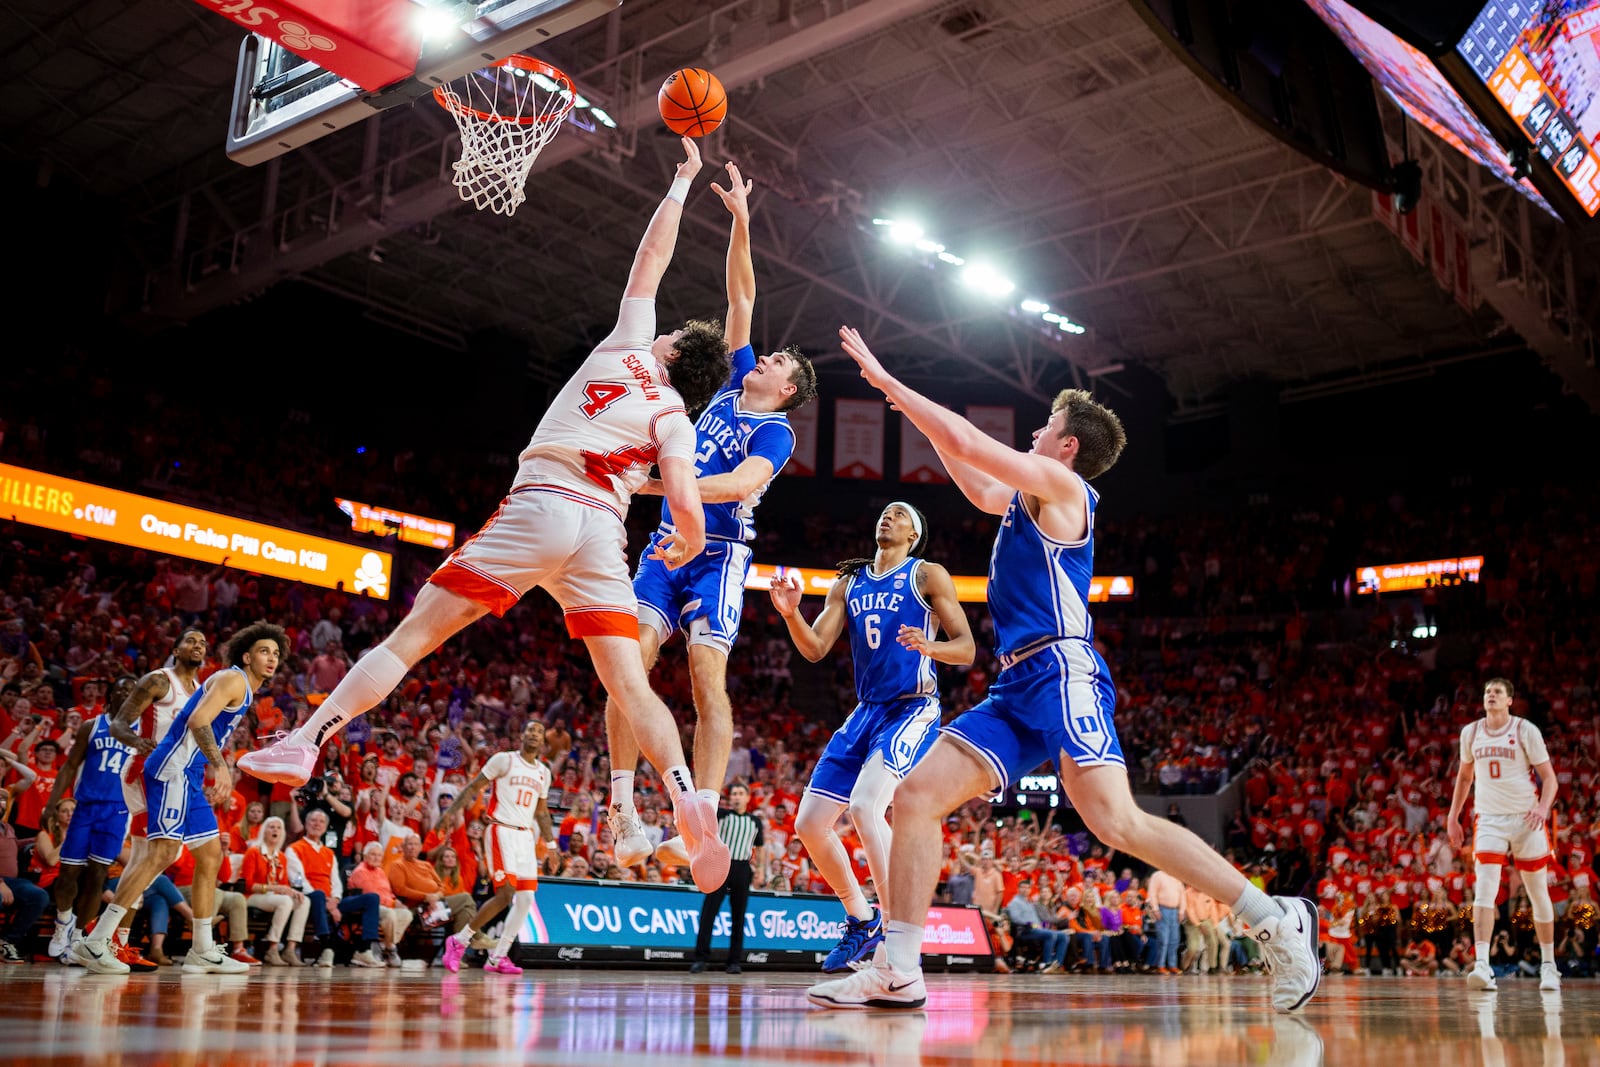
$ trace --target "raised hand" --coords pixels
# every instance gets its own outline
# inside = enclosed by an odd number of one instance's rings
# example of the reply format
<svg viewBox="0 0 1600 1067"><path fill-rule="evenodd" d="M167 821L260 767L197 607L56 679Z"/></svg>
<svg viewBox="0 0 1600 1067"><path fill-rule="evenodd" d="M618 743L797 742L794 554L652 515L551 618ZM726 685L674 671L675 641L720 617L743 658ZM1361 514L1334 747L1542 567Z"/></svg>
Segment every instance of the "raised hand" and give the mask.
<svg viewBox="0 0 1600 1067"><path fill-rule="evenodd" d="M714 182L709 186L735 217L748 217L749 210L748 197L753 188L753 180L749 181L744 180L736 164L730 160L725 166L730 178L730 186L726 189Z"/></svg>
<svg viewBox="0 0 1600 1067"><path fill-rule="evenodd" d="M866 344L857 330L851 327L845 326L840 328L840 334L843 350L860 366L861 376L876 388L882 389L889 382L893 380L881 363Z"/></svg>
<svg viewBox="0 0 1600 1067"><path fill-rule="evenodd" d="M702 161L698 146L694 140L688 137L682 137L681 141L684 147L687 159L676 166L676 177L692 180L698 174L702 167Z"/></svg>
<svg viewBox="0 0 1600 1067"><path fill-rule="evenodd" d="M803 592L799 577L792 575L773 579L769 591L773 604L782 616L788 617L794 614L802 600Z"/></svg>

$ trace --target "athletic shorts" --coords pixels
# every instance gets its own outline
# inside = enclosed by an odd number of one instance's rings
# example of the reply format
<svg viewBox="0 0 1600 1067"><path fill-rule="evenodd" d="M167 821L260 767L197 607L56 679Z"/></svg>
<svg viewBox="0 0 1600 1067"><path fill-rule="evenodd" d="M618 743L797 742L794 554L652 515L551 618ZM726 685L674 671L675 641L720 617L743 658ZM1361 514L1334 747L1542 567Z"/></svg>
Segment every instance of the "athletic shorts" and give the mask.
<svg viewBox="0 0 1600 1067"><path fill-rule="evenodd" d="M545 588L564 610L568 632L572 637L619 636L638 638L636 603L627 570L626 534L621 517L612 505L578 491L551 485L534 485L515 488L481 530L461 545L429 578L430 582L480 604L500 617L536 585Z"/></svg>
<svg viewBox="0 0 1600 1067"><path fill-rule="evenodd" d="M708 644L727 653L738 636L744 597L744 585L753 554L749 545L737 542L709 541L704 552L677 570L670 570L662 560L649 558L659 538L657 533L645 549L633 579L633 590L637 599L640 624L651 624L664 644L675 628L682 629L689 644ZM691 629L691 623L704 618L705 626Z"/></svg>
<svg viewBox="0 0 1600 1067"><path fill-rule="evenodd" d="M1550 851L1549 840L1544 828L1534 828L1527 825L1522 815L1495 815L1481 814L1476 816L1474 851L1475 863L1508 865L1514 856L1518 870L1541 870L1547 865Z"/></svg>
<svg viewBox="0 0 1600 1067"><path fill-rule="evenodd" d="M61 846L59 861L62 866L78 866L90 861L107 866L115 862L121 851L127 835L130 818L128 809L120 803L101 801L79 801Z"/></svg>
<svg viewBox="0 0 1600 1067"><path fill-rule="evenodd" d="M172 781L163 780L147 769L144 776L145 796L148 807L146 837L151 840L177 840L194 847L220 835L214 811L204 793L203 782L187 775Z"/></svg>
<svg viewBox="0 0 1600 1067"><path fill-rule="evenodd" d="M124 772L123 783L123 794L124 804L130 814L129 833L135 837L146 837L148 828L147 807L144 784L145 755L137 755L132 758Z"/></svg>
<svg viewBox="0 0 1600 1067"><path fill-rule="evenodd" d="M539 866L536 851L536 835L531 831L490 823L486 828L486 841L493 884L497 889L511 883L518 890L537 890Z"/></svg>
<svg viewBox="0 0 1600 1067"><path fill-rule="evenodd" d="M815 767L806 789L832 800L847 804L863 768L875 753L881 753L884 765L896 778L902 779L932 746L937 737L940 712L937 698L917 697L897 701L860 703L829 741Z"/></svg>
<svg viewBox="0 0 1600 1067"><path fill-rule="evenodd" d="M1113 722L1116 692L1103 659L1086 641L1064 640L1044 648L1000 673L986 699L943 728L942 733L963 744L989 767L999 789L1048 762L1066 759L1079 766L1126 765Z"/></svg>

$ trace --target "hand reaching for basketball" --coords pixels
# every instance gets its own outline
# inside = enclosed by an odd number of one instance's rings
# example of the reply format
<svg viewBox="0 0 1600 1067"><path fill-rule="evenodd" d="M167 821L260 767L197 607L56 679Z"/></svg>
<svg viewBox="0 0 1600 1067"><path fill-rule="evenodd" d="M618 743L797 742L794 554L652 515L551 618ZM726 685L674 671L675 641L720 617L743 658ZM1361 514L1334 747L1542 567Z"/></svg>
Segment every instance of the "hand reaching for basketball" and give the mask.
<svg viewBox="0 0 1600 1067"><path fill-rule="evenodd" d="M844 351L860 366L861 376L877 389L882 389L894 380L867 346L857 329L846 326L840 328L840 335Z"/></svg>
<svg viewBox="0 0 1600 1067"><path fill-rule="evenodd" d="M735 217L747 219L749 213L748 196L753 188L753 180L749 181L744 180L736 164L730 160L725 166L730 178L730 187L725 189L713 181L710 187Z"/></svg>
<svg viewBox="0 0 1600 1067"><path fill-rule="evenodd" d="M769 591L772 602L781 615L787 618L793 615L801 602L803 591L798 576L789 575L773 579Z"/></svg>
<svg viewBox="0 0 1600 1067"><path fill-rule="evenodd" d="M676 172L676 177L691 180L698 174L702 167L702 160L696 141L686 136L680 139L687 157L685 161L677 165Z"/></svg>

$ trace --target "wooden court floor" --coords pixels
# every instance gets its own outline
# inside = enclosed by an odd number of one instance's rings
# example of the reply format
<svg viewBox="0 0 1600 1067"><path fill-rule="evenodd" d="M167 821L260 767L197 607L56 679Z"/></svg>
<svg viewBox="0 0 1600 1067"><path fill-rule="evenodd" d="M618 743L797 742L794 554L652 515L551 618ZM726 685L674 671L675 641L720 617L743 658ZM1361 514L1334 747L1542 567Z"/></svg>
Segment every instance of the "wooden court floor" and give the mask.
<svg viewBox="0 0 1600 1067"><path fill-rule="evenodd" d="M746 1067L863 1064L885 1067L1038 1064L1250 1065L1257 1067L1332 1065L1487 1067L1600 1067L1600 981L1568 981L1561 994L1540 994L1531 979L1504 981L1496 994L1471 993L1459 979L1345 978L1328 979L1307 1011L1285 1018L1269 1011L1263 978L1203 978L929 975L929 1002L923 1011L848 1013L809 1009L803 995L808 975L532 969L519 977L430 971L264 970L240 977L184 975L172 968L152 975L99 976L50 964L0 971L0 1063L119 1065L375 1065L379 1067L509 1064L646 1067L736 1064Z"/></svg>

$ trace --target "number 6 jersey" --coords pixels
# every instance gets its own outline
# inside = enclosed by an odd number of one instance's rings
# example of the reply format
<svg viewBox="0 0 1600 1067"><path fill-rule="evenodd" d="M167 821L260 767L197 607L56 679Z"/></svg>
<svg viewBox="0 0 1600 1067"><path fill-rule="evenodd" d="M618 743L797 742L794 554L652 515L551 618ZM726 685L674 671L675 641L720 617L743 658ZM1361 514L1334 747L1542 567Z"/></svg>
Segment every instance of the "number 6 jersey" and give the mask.
<svg viewBox="0 0 1600 1067"><path fill-rule="evenodd" d="M898 643L897 637L902 624L924 631L932 641L938 628L933 610L917 588L917 571L923 561L912 556L884 575L874 575L869 563L846 579L846 603L858 701L867 702L887 702L915 696L929 696L937 692L933 660Z"/></svg>

